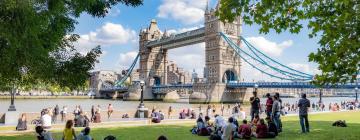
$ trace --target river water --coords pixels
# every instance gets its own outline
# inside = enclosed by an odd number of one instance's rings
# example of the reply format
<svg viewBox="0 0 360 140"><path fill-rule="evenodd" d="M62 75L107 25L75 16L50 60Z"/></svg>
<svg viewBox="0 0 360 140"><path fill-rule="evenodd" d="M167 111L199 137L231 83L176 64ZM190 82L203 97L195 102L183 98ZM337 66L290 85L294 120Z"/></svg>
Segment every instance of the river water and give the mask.
<svg viewBox="0 0 360 140"><path fill-rule="evenodd" d="M61 109L65 105L68 107L69 111L74 110L76 105L80 105L85 110L90 110L92 105L100 105L103 110L107 110L106 109L109 103L113 104L114 110L125 111L136 110L137 106L139 105L139 101L126 101L118 100L96 99L16 99L15 104L17 111L22 112L40 112L41 109L49 107L54 107L58 104ZM199 106L198 104L180 103L169 103L157 101L145 101L145 106L150 109L154 108L167 109L170 105L175 109L191 108L195 108ZM324 97L322 102L326 105L330 103L339 103L342 101L353 101L355 98L341 97ZM10 99L0 99L0 113L6 112L8 108L10 103ZM298 98L282 98L283 103L288 103L293 104L300 99ZM319 101L319 98L307 98L312 102L310 103L316 102L315 103ZM266 102L266 98L261 98L261 102L264 103ZM205 108L205 105L202 106Z"/></svg>

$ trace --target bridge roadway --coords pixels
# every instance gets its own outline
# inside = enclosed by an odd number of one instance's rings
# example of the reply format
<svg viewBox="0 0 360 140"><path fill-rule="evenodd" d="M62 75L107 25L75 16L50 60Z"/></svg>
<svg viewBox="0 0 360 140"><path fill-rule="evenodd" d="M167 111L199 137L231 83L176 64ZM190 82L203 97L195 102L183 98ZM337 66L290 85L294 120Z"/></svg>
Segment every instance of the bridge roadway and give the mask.
<svg viewBox="0 0 360 140"><path fill-rule="evenodd" d="M237 83L231 82L226 84L227 88L254 88L256 84L258 88L303 88L305 89L310 88L319 88L314 85L309 83L310 82L255 82L257 83L251 82L243 82ZM191 89L193 88L193 84L174 84L170 85L154 85L152 88L154 92L155 93L160 90L169 89ZM349 83L347 84L337 85L322 87L325 89L355 89L356 85L355 83ZM108 88L101 90L103 91L112 92L116 91L123 92L127 91L129 89L126 87L111 87L113 88Z"/></svg>
<svg viewBox="0 0 360 140"><path fill-rule="evenodd" d="M256 84L258 88L275 88L279 89L284 88L288 89L295 88L301 88L305 89L314 88L319 88L314 85L313 85L308 82L255 82L257 83L252 82L248 82L234 83L231 82L226 84L227 88L234 88L232 89L239 88L254 88ZM159 93L159 91L170 89L192 89L194 85L190 84L178 84L176 85L160 85L154 86L152 87L153 91L153 93ZM351 83L347 84L330 86L322 87L325 89L355 89L356 85L355 83Z"/></svg>

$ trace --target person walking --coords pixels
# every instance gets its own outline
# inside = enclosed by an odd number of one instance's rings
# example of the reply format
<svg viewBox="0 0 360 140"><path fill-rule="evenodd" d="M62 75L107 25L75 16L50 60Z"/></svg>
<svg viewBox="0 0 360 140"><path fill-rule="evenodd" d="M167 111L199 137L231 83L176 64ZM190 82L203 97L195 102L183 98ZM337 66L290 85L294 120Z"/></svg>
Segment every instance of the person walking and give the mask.
<svg viewBox="0 0 360 140"><path fill-rule="evenodd" d="M61 120L63 123L66 119L67 111L67 106L63 106L63 108L61 112Z"/></svg>
<svg viewBox="0 0 360 140"><path fill-rule="evenodd" d="M253 97L250 98L251 107L250 112L251 118L251 122L254 118L254 116L259 115L260 105L260 100L257 96L257 92L255 92L257 91L253 92Z"/></svg>
<svg viewBox="0 0 360 140"><path fill-rule="evenodd" d="M168 111L168 119L172 118L171 117L171 115L173 111L172 106L169 106Z"/></svg>
<svg viewBox="0 0 360 140"><path fill-rule="evenodd" d="M113 108L112 104L109 104L108 107L108 112L107 110L108 118L109 120L113 112Z"/></svg>
<svg viewBox="0 0 360 140"><path fill-rule="evenodd" d="M300 123L302 131L302 133L310 132L309 130L308 113L308 109L310 106L310 101L306 98L306 94L302 94L302 98L300 99L298 103L299 111L299 115Z"/></svg>
<svg viewBox="0 0 360 140"><path fill-rule="evenodd" d="M53 111L53 116L52 120L53 118L52 122L55 124L57 122L57 118L60 113L59 107L60 106L56 105Z"/></svg>
<svg viewBox="0 0 360 140"><path fill-rule="evenodd" d="M95 115L96 109L94 105L92 105L91 112L91 121L92 123L95 117Z"/></svg>

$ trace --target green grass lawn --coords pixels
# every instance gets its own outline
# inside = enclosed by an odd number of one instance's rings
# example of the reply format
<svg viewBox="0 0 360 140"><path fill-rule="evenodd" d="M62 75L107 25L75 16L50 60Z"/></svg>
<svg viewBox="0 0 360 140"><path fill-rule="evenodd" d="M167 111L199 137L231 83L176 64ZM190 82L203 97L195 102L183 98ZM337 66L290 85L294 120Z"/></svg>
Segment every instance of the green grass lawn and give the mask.
<svg viewBox="0 0 360 140"><path fill-rule="evenodd" d="M283 125L283 132L275 139L284 140L360 140L360 112L358 111L356 112L343 112L320 114L312 115L309 117L310 121L310 133L306 134L300 134L300 127L297 116L287 117L282 117ZM92 137L96 140L102 140L106 136L110 134L116 136L120 140L156 140L159 135L163 135L167 136L171 140L206 140L209 138L190 134L190 130L192 126L191 124L183 124L181 125L159 125L136 127L129 127L107 128L99 128L93 129L91 133ZM11 136L0 136L0 140L35 140L35 134L31 133L27 133L23 135ZM333 122L340 119L347 121L348 127L344 128L334 127L332 125ZM53 135L55 138L55 140L61 140L61 132L54 132Z"/></svg>

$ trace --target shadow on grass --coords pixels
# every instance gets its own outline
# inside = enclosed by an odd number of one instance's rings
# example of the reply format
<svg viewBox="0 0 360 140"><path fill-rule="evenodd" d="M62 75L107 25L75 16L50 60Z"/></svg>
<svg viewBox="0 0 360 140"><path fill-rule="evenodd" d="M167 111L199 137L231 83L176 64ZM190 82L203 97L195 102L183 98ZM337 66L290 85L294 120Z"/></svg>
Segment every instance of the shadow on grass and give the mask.
<svg viewBox="0 0 360 140"><path fill-rule="evenodd" d="M156 140L159 135L165 135L170 140L208 140L208 137L197 136L190 133L191 125L169 125L165 126L161 125L154 126L131 127L109 128L96 128L92 130L91 135L95 140L102 140L105 136L109 135L113 135L122 140ZM360 140L360 123L348 123L348 127L333 127L331 121L314 121L310 122L310 133L304 134L300 134L300 126L298 121L287 121L283 123L283 132L275 139L278 140ZM36 139L35 134L25 134L20 136L0 136L0 140L11 140L15 139L24 140L32 140ZM62 134L61 132L53 133L55 140L61 140ZM79 132L77 130L77 135Z"/></svg>

